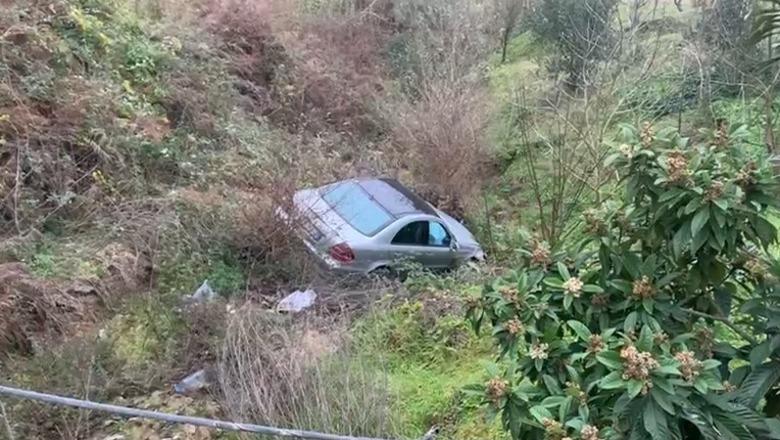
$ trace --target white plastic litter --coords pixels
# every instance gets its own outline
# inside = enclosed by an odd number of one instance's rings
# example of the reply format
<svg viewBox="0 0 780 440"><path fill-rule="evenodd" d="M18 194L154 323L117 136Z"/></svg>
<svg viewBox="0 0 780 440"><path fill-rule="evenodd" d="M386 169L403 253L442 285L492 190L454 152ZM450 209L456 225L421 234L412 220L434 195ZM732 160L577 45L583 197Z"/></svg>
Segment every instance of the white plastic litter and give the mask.
<svg viewBox="0 0 780 440"><path fill-rule="evenodd" d="M300 312L314 305L317 296L316 292L310 289L304 290L306 291L297 290L286 297L279 302L276 308L277 312Z"/></svg>
<svg viewBox="0 0 780 440"><path fill-rule="evenodd" d="M206 303L211 302L217 299L217 293L212 289L208 283L208 280L204 280L202 284L196 291L194 294L185 298L187 303Z"/></svg>
<svg viewBox="0 0 780 440"><path fill-rule="evenodd" d="M206 370L202 369L186 377L178 383L174 385L174 391L178 394L189 394L200 390L207 387L209 383L207 379L207 375Z"/></svg>

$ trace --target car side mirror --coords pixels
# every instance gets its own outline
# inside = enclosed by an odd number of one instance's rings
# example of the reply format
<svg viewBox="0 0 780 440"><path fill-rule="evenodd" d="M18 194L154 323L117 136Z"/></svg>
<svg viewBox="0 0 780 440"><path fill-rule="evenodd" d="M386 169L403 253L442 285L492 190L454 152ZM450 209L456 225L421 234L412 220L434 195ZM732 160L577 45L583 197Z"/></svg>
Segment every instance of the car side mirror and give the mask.
<svg viewBox="0 0 780 440"><path fill-rule="evenodd" d="M450 244L450 248L452 251L456 251L460 249L460 247L457 241L453 240L451 240Z"/></svg>

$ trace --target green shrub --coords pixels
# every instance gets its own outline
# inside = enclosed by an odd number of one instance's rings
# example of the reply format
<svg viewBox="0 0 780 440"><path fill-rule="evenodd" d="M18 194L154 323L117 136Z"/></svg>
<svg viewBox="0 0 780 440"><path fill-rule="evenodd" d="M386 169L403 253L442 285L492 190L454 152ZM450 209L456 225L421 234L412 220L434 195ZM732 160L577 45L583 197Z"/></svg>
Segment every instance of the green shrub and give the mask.
<svg viewBox="0 0 780 440"><path fill-rule="evenodd" d="M603 206L584 215L588 238L559 254L552 254L540 243L529 251L524 269L489 284L468 313L476 329L487 322L508 365L504 373L473 389L501 413L505 428L517 439L705 439L728 438L751 439L780 438L775 418L777 396L772 390L780 377L778 318L778 266L759 255L777 240L777 229L768 221L775 182L771 172L737 154L744 128L710 132L706 143L693 146L671 129L657 133L647 124L640 131L623 127L624 145L606 161L621 176L622 192Z"/></svg>

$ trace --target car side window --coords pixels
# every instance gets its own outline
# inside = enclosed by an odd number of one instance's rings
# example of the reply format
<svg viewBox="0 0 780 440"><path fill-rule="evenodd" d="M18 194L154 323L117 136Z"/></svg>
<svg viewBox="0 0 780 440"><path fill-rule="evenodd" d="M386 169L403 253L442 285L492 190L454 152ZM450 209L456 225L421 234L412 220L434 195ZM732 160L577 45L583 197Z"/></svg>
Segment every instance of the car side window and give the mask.
<svg viewBox="0 0 780 440"><path fill-rule="evenodd" d="M448 247L451 242L451 238L444 226L437 222L430 222L429 227L429 235L428 244L431 246L444 247Z"/></svg>
<svg viewBox="0 0 780 440"><path fill-rule="evenodd" d="M426 221L418 221L416 222L412 222L400 229L393 239L391 243L401 245L416 245L425 246L429 245L429 223Z"/></svg>
<svg viewBox="0 0 780 440"><path fill-rule="evenodd" d="M451 242L451 238L444 226L437 222L420 221L413 222L401 228L391 242L392 244L425 246L448 247Z"/></svg>

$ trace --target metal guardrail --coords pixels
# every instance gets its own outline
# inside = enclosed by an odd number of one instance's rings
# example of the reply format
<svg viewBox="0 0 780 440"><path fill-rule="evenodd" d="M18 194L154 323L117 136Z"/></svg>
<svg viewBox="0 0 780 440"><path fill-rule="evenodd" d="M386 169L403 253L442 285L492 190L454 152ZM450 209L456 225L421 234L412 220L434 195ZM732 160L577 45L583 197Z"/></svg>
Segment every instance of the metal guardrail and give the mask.
<svg viewBox="0 0 780 440"><path fill-rule="evenodd" d="M22 399L33 400L56 405L60 405L110 413L126 417L136 417L157 420L170 423L192 425L224 430L253 433L279 437L316 440L389 440L373 438L347 436L310 431L278 428L252 424L240 423L180 415L100 403L26 390L5 386L0 386L0 394ZM434 440L438 430L433 427L421 440Z"/></svg>

